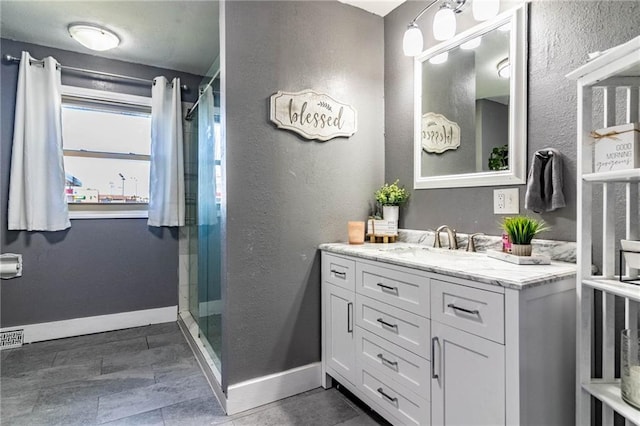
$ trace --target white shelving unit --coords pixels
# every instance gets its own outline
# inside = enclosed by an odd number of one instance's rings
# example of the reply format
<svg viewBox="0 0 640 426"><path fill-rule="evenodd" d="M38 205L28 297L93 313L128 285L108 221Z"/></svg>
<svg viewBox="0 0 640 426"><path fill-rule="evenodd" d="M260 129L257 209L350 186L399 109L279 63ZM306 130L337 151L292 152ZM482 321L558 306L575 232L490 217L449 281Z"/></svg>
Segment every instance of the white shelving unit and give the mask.
<svg viewBox="0 0 640 426"><path fill-rule="evenodd" d="M591 398L602 401L602 419L596 419L595 424L614 425L614 411L625 419L627 425L640 425L640 411L623 401L620 395L619 378L615 378L615 321L617 296L624 299L625 328L637 329L640 299L640 285L618 281L615 270L618 257L616 235L624 234L625 239L640 240L638 201L640 169L594 173L591 131L600 128L640 121L640 36L613 48L566 76L577 82L578 115L577 168L578 172L577 213L578 308L577 313L577 374L576 425L592 425ZM602 193L602 235L593 235L594 212L599 211L593 192ZM602 338L597 347L593 341L596 311L602 315ZM600 350L602 377L594 377L592 367ZM603 111L602 125L594 122L593 117L599 106ZM638 277L638 271L627 267L623 274L627 277ZM601 274L593 276L591 265L601 265ZM595 306L595 292L601 292L601 306ZM593 258L593 247L600 249L602 256L598 259ZM616 194L624 193L623 204ZM616 225L622 223L625 229L616 229Z"/></svg>

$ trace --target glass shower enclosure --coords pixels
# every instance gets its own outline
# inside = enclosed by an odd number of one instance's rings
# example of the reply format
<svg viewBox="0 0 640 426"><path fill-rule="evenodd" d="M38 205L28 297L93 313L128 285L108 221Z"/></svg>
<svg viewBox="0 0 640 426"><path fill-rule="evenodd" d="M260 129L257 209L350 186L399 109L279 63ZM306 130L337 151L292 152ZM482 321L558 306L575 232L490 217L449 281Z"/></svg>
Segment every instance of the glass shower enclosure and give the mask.
<svg viewBox="0 0 640 426"><path fill-rule="evenodd" d="M225 192L223 162L224 149L220 121L220 67L217 59L199 85L199 100L191 118L192 134L185 152L186 180L187 216L189 243L189 276L188 309L191 317L197 325L197 347L205 351L207 362L219 384L221 383L222 326L223 308L221 288L223 276L224 204Z"/></svg>

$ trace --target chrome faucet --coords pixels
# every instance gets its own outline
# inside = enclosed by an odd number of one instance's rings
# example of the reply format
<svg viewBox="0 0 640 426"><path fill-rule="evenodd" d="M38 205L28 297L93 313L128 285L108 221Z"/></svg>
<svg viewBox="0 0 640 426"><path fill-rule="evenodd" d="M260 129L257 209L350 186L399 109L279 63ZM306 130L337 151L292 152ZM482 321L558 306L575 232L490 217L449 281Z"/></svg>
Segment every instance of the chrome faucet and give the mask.
<svg viewBox="0 0 640 426"><path fill-rule="evenodd" d="M466 251L473 252L477 251L476 250L475 246L474 237L482 235L486 235L483 233L473 233L468 236L468 242L467 246Z"/></svg>
<svg viewBox="0 0 640 426"><path fill-rule="evenodd" d="M442 247L440 239L440 232L446 230L448 236L449 244L449 249L458 249L458 246L456 238L456 230L451 228L447 225L442 225L436 229L435 234L434 247L438 248Z"/></svg>

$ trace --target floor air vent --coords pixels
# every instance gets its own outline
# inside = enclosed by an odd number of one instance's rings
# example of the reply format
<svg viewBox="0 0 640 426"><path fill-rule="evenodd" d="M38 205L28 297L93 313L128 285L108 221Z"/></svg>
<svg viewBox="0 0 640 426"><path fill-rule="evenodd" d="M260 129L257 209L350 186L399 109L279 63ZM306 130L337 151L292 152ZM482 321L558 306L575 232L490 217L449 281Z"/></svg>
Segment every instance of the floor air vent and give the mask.
<svg viewBox="0 0 640 426"><path fill-rule="evenodd" d="M21 347L23 343L23 337L24 333L23 330L14 330L10 331L0 332L0 350Z"/></svg>

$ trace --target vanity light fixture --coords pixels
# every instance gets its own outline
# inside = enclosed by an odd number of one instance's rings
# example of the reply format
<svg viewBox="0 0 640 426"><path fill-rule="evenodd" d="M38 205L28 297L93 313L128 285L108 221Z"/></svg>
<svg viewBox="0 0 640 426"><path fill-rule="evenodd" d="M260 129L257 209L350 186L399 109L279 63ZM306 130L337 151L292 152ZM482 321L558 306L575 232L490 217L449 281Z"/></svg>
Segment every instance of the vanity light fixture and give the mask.
<svg viewBox="0 0 640 426"><path fill-rule="evenodd" d="M494 16L498 13L500 5L500 0L433 0L409 23L403 39L403 51L406 56L416 56L422 52L423 44L423 39L422 34L416 22L423 14L433 6L440 3L440 7L434 16L432 27L435 40L447 40L453 37L456 31L456 20L455 15L462 12L464 6L470 1L473 3L474 17L477 20L485 20Z"/></svg>
<svg viewBox="0 0 640 426"><path fill-rule="evenodd" d="M500 6L499 0L473 0L472 7L472 11L474 19L478 21L484 21L490 19L498 14Z"/></svg>
<svg viewBox="0 0 640 426"><path fill-rule="evenodd" d="M471 50L476 48L480 46L482 38L483 37L479 36L466 42L461 44L460 48L464 50Z"/></svg>
<svg viewBox="0 0 640 426"><path fill-rule="evenodd" d="M499 77L502 78L506 79L510 78L510 63L509 58L506 58L502 60L497 64L497 72Z"/></svg>
<svg viewBox="0 0 640 426"><path fill-rule="evenodd" d="M444 53L439 54L429 59L429 63L436 65L444 63L448 60L448 52L444 52Z"/></svg>
<svg viewBox="0 0 640 426"><path fill-rule="evenodd" d="M455 36L456 30L456 19L454 10L450 8L448 3L443 3L434 16L433 23L433 34L435 39L441 41L447 40Z"/></svg>
<svg viewBox="0 0 640 426"><path fill-rule="evenodd" d="M121 40L111 31L93 24L88 24L69 24L68 31L72 38L84 46L92 50L101 51L105 51L117 47Z"/></svg>

